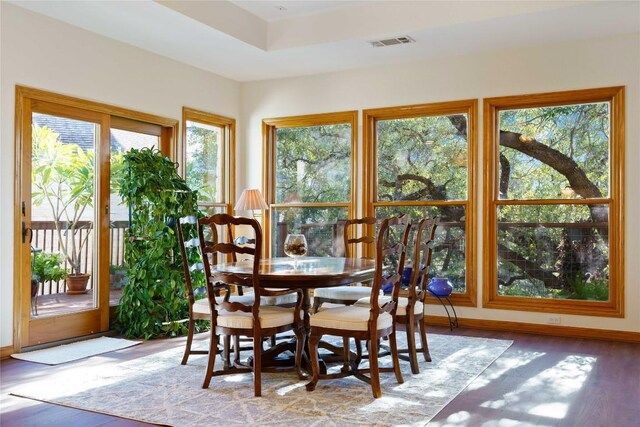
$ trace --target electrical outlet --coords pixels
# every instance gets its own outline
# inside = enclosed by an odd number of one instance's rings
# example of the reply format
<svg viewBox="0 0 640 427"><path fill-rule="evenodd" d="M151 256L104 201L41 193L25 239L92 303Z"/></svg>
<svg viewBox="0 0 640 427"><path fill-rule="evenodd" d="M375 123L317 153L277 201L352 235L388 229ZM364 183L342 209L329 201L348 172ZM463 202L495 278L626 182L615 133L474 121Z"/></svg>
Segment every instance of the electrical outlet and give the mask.
<svg viewBox="0 0 640 427"><path fill-rule="evenodd" d="M561 317L558 315L551 315L547 316L547 324L556 325L560 325L561 323Z"/></svg>

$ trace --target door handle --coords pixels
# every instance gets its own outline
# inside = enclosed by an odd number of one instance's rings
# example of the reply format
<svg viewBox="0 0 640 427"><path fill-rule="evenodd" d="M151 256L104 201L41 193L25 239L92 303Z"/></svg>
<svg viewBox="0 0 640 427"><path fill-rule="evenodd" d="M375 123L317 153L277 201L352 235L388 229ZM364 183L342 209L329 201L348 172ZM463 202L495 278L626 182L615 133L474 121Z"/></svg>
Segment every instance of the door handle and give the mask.
<svg viewBox="0 0 640 427"><path fill-rule="evenodd" d="M23 220L22 225L22 243L26 243L26 239L27 233L29 236L29 244L31 244L33 236L33 232L31 228L27 227L26 226L25 222Z"/></svg>

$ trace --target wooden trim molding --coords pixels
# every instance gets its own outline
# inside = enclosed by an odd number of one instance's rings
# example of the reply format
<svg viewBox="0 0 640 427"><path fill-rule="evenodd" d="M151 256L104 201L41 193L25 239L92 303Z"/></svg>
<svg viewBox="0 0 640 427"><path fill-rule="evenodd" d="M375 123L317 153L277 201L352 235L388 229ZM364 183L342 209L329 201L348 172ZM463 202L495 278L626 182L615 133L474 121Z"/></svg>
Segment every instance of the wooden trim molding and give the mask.
<svg viewBox="0 0 640 427"><path fill-rule="evenodd" d="M14 353L14 349L13 346L6 346L4 347L0 347L0 359L5 359L10 357L10 355Z"/></svg>
<svg viewBox="0 0 640 427"><path fill-rule="evenodd" d="M484 246L483 299L482 306L486 308L561 313L608 317L624 317L625 309L625 279L624 275L625 237L624 211L625 207L625 111L624 106L625 88L620 86L592 89L490 98L484 99L484 207L483 211L485 215L483 241ZM561 205L565 204L578 205L601 204L609 206L609 301L605 302L533 298L498 295L497 274L497 207L504 205ZM611 108L610 119L610 186L609 197L597 199L502 200L498 198L497 184L498 144L499 131L498 114L502 110L589 103L594 102L608 102Z"/></svg>
<svg viewBox="0 0 640 427"><path fill-rule="evenodd" d="M597 329L580 327L575 327L556 325L548 325L517 322L462 318L458 317L458 321L459 327L473 329L504 331L522 333L542 335L604 340L609 341L619 341L636 343L640 343L640 332ZM449 326L449 318L441 316L426 316L426 321L427 325Z"/></svg>
<svg viewBox="0 0 640 427"><path fill-rule="evenodd" d="M438 206L459 205L465 207L466 215L465 237L466 241L465 251L466 263L465 267L466 281L466 288L464 294L455 293L450 298L455 305L477 307L477 280L476 276L478 258L477 251L477 220L476 195L477 191L478 105L478 99L464 100L425 104L369 109L363 110L363 205L362 210L366 216L375 216L375 207L386 206ZM467 114L467 200L425 201L379 201L377 183L377 121L381 120L450 115L452 114Z"/></svg>
<svg viewBox="0 0 640 427"><path fill-rule="evenodd" d="M174 127L179 122L176 120L124 108L65 95L58 94L38 89L16 85L17 96L26 97L35 100L41 100L67 106L103 113L136 121L156 124L165 127Z"/></svg>

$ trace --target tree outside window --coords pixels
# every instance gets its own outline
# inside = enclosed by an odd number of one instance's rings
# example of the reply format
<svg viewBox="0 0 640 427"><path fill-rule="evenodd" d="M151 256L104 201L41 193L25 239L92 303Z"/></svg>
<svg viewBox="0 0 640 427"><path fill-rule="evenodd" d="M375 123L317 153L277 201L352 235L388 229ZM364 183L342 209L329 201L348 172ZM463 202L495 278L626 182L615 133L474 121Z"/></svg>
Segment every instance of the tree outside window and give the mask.
<svg viewBox="0 0 640 427"><path fill-rule="evenodd" d="M623 136L621 132L621 87L594 90L491 99L484 102L488 123L485 154L488 165L486 204L488 213L487 266L487 292L485 305L511 307L532 299L548 301L529 306L533 309L542 307L549 311L582 311L586 314L619 314L621 309L620 297L622 231L620 178L623 172L617 153L623 153ZM497 128L491 127L494 118Z"/></svg>

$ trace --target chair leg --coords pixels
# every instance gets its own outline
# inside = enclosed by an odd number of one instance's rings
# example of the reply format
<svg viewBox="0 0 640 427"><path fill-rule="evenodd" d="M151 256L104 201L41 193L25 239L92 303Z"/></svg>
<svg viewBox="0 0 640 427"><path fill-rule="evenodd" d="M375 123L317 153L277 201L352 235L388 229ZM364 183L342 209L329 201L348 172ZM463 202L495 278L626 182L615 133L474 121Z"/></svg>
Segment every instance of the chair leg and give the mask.
<svg viewBox="0 0 640 427"><path fill-rule="evenodd" d="M389 337L390 344L391 350L391 354L393 362L393 367L397 382L402 385L403 381L402 373L400 369L396 336L396 332L395 329ZM414 353L413 359L416 359L415 352L415 341L414 343L414 350L413 355ZM417 359L416 361L416 367L417 365ZM418 373L418 371L414 373Z"/></svg>
<svg viewBox="0 0 640 427"><path fill-rule="evenodd" d="M378 340L369 339L368 342L369 362L370 368L370 380L373 396L374 398L378 398L382 396L381 390L379 370L378 353Z"/></svg>
<svg viewBox="0 0 640 427"><path fill-rule="evenodd" d="M212 328L211 331L210 345L208 358L206 371L205 376L202 387L205 389L209 387L211 379L213 375L215 360L217 356L218 346L218 335L215 334L214 328Z"/></svg>
<svg viewBox="0 0 640 427"><path fill-rule="evenodd" d="M407 339L408 349L408 355L412 374L419 374L419 366L418 366L415 336L415 323L413 317L410 317L407 324L405 326Z"/></svg>
<svg viewBox="0 0 640 427"><path fill-rule="evenodd" d="M231 340L231 336L229 335L224 335L223 341L224 341L223 355L224 363L224 369L229 369L230 365L230 354Z"/></svg>
<svg viewBox="0 0 640 427"><path fill-rule="evenodd" d="M312 373L312 379L306 386L307 391L311 391L315 390L316 385L319 379L319 370L320 372L318 349L319 342L321 338L321 335L314 335L313 332L309 338L309 349L311 361Z"/></svg>
<svg viewBox="0 0 640 427"><path fill-rule="evenodd" d="M322 302L319 298L315 298L314 296L313 311L313 313L317 313L319 309L322 304Z"/></svg>
<svg viewBox="0 0 640 427"><path fill-rule="evenodd" d="M426 327L425 320L424 318L419 320L419 328L421 339L422 349L425 361L431 363L432 359L430 355L426 333Z"/></svg>
<svg viewBox="0 0 640 427"><path fill-rule="evenodd" d="M342 372L345 373L349 372L351 370L350 365L350 341L349 337L344 336L346 337L343 337L343 358L344 362L343 363Z"/></svg>
<svg viewBox="0 0 640 427"><path fill-rule="evenodd" d="M303 328L296 328L294 331L296 338L296 345L295 364L299 379L306 379L307 377L302 369L302 359L305 346L306 342L306 335Z"/></svg>
<svg viewBox="0 0 640 427"><path fill-rule="evenodd" d="M276 339L276 335L275 334L270 337L270 343L271 347L275 347L277 343Z"/></svg>
<svg viewBox="0 0 640 427"><path fill-rule="evenodd" d="M183 366L187 363L191 350L192 343L193 339L195 325L195 321L194 319L190 319L189 321L187 341L186 343L185 350L181 363Z"/></svg>
<svg viewBox="0 0 640 427"><path fill-rule="evenodd" d="M240 337L236 334L233 338L234 342L233 347L234 345L234 365L240 363Z"/></svg>
<svg viewBox="0 0 640 427"><path fill-rule="evenodd" d="M261 335L254 334L253 345L253 362L254 384L254 397L261 397L261 367L262 345L263 340Z"/></svg>
<svg viewBox="0 0 640 427"><path fill-rule="evenodd" d="M356 360L354 361L354 365L357 366L359 365L362 359L362 345L360 340L354 338L356 347Z"/></svg>

